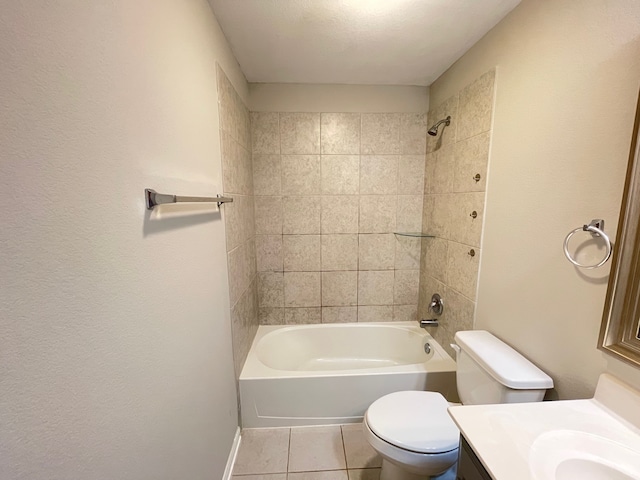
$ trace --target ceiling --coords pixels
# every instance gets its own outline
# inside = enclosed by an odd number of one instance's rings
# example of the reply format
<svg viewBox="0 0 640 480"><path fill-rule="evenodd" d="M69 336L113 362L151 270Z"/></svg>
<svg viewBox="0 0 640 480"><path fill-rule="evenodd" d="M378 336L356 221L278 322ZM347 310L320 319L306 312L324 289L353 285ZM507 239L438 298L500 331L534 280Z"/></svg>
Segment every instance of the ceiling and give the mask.
<svg viewBox="0 0 640 480"><path fill-rule="evenodd" d="M429 85L517 5L522 0L208 0L246 77L249 82L399 85Z"/></svg>

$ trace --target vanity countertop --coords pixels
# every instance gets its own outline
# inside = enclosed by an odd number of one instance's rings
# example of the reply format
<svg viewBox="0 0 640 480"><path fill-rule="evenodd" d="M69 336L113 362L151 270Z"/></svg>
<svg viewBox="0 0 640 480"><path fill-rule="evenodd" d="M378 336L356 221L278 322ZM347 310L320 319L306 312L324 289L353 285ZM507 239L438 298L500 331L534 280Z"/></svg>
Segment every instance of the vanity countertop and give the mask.
<svg viewBox="0 0 640 480"><path fill-rule="evenodd" d="M449 413L491 476L496 480L552 480L571 477L578 474L581 469L592 471L600 469L603 475L589 478L613 478L606 476L615 469L616 478L640 479L640 391L633 389L610 375L602 374L593 399L512 404L461 406L449 407ZM627 476L617 477L619 472Z"/></svg>

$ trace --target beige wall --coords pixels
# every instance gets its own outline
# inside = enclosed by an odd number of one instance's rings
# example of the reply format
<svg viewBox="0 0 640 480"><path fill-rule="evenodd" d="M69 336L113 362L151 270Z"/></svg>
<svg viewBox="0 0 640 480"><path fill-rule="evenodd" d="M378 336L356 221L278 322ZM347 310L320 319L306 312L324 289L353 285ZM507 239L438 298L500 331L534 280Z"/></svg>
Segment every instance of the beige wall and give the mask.
<svg viewBox="0 0 640 480"><path fill-rule="evenodd" d="M144 208L143 189L148 186L162 192L201 195L217 194L222 183L216 87L216 61L222 65L242 98L246 98L247 85L205 0L153 0L94 2L71 0L63 2L3 2L0 18L0 125L0 328L2 332L0 388L0 476L4 479L221 479L237 426L236 395L233 368L224 227L219 213L185 208L174 216L150 215Z"/></svg>
<svg viewBox="0 0 640 480"><path fill-rule="evenodd" d="M494 101L495 71L492 69L443 101L429 112L429 126L450 116L450 125L440 125L437 136L428 136L425 170L425 186L422 231L434 237L422 240L419 310L420 318L434 318L435 314L428 310L432 295L438 293L443 299L445 306L443 313L439 317L439 327L428 328L436 340L454 357L455 353L451 347L456 331L473 329L478 272L481 255L481 243L488 162Z"/></svg>
<svg viewBox="0 0 640 480"><path fill-rule="evenodd" d="M567 232L597 216L605 219L607 232L615 233L640 78L640 3L634 0L601 1L549 0L526 0L510 14L431 86L431 100L436 106L482 73L497 65L497 91L476 318L476 327L490 330L528 356L554 378L560 398L590 397L600 373L609 369L640 386L639 374L596 350L609 266L593 271L575 269L563 256L562 243Z"/></svg>

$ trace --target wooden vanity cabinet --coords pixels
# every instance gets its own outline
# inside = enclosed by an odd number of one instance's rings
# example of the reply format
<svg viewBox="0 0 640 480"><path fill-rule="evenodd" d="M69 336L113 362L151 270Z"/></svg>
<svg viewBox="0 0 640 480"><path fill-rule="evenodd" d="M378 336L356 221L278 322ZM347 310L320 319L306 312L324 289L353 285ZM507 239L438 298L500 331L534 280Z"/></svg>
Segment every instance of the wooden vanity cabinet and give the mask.
<svg viewBox="0 0 640 480"><path fill-rule="evenodd" d="M486 470L464 437L461 435L461 439L457 469L457 480L492 480L492 478Z"/></svg>

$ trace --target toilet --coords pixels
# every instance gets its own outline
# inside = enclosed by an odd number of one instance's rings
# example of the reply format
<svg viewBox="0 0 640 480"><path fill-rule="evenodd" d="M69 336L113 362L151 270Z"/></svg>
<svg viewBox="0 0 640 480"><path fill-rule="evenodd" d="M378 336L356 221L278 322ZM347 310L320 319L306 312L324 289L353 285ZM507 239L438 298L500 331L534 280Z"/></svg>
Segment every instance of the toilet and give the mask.
<svg viewBox="0 0 640 480"><path fill-rule="evenodd" d="M402 391L386 395L372 403L365 414L363 424L366 440L383 458L380 480L423 480L427 479L454 480L459 444L459 431L447 412L449 404L440 393L420 391ZM542 401L546 390L553 387L553 380L512 348L487 331L459 331L455 336L457 356L457 389L462 405L534 402Z"/></svg>

